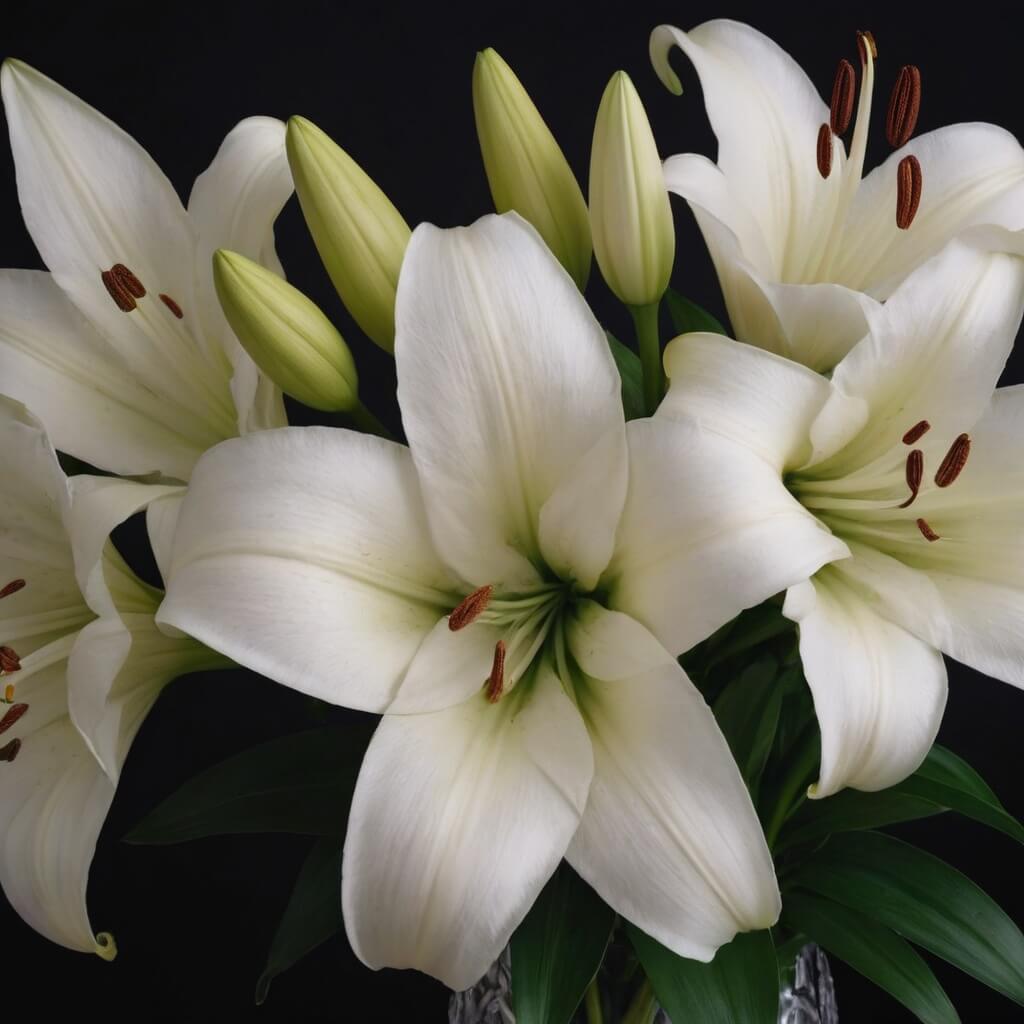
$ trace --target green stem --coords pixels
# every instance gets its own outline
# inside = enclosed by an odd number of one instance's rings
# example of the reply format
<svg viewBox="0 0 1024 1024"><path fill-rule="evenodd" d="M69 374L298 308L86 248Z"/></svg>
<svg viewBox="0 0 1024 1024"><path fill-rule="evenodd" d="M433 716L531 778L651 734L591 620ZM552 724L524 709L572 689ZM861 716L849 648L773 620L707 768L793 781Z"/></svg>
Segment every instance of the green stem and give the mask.
<svg viewBox="0 0 1024 1024"><path fill-rule="evenodd" d="M390 440L394 440L393 436L374 414L359 400L357 405L346 414L361 432L372 434Z"/></svg>
<svg viewBox="0 0 1024 1024"><path fill-rule="evenodd" d="M812 723L795 757L790 771L784 779L767 825L765 829L766 840L769 848L773 849L785 820L806 798L806 789L809 778L818 762L820 749L817 739L816 725Z"/></svg>
<svg viewBox="0 0 1024 1024"><path fill-rule="evenodd" d="M645 409L647 415L653 415L664 394L664 376L658 324L659 301L645 306L633 306L629 307L633 319L637 337L642 372Z"/></svg>
<svg viewBox="0 0 1024 1024"><path fill-rule="evenodd" d="M623 1019L622 1024L651 1024L656 1010L656 1001L649 979L645 978L641 986L636 993Z"/></svg>
<svg viewBox="0 0 1024 1024"><path fill-rule="evenodd" d="M603 1015L601 1005L600 991L598 985L596 975L585 991L584 1002L587 1024L603 1024Z"/></svg>

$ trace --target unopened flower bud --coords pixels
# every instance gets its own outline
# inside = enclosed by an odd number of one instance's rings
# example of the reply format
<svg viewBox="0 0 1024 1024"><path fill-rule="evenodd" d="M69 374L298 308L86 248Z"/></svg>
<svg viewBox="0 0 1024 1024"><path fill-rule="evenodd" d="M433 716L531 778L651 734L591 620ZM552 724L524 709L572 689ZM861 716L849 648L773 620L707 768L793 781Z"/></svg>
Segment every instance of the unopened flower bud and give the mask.
<svg viewBox="0 0 1024 1024"><path fill-rule="evenodd" d="M615 294L628 305L641 307L659 301L667 288L674 258L674 228L662 167L647 116L633 84L623 71L614 74L602 97L595 125L590 171L590 210L594 249L603 276Z"/></svg>
<svg viewBox="0 0 1024 1024"><path fill-rule="evenodd" d="M358 376L352 356L341 335L314 303L273 272L240 254L220 249L213 256L213 272L216 291L227 320L243 346L262 371L285 392L312 408L325 411L350 411L358 405Z"/></svg>
<svg viewBox="0 0 1024 1024"><path fill-rule="evenodd" d="M476 126L487 177L496 210L501 214L513 209L531 223L582 291L590 272L592 247L587 207L575 177L554 137L516 75L496 51L489 48L477 54L473 72L472 90Z"/></svg>
<svg viewBox="0 0 1024 1024"><path fill-rule="evenodd" d="M365 172L321 130L304 118L292 117L288 123L286 141L288 158L301 208L322 260L344 304L363 331L381 348L393 353L395 299L400 267L412 232L396 208Z"/></svg>

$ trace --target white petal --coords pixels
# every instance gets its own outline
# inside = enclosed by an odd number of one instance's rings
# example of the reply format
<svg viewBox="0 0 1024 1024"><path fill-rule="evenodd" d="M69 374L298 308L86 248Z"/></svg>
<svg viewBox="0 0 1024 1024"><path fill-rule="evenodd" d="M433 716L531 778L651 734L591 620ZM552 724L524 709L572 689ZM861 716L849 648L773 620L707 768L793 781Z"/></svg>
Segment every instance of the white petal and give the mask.
<svg viewBox="0 0 1024 1024"><path fill-rule="evenodd" d="M186 490L182 488L174 492L149 502L146 509L146 518L147 530L154 556L162 580L166 580L170 574L174 538Z"/></svg>
<svg viewBox="0 0 1024 1024"><path fill-rule="evenodd" d="M819 778L810 795L823 798L847 786L870 791L888 788L910 775L922 762L935 739L945 705L947 691L946 670L938 650L878 615L845 580L840 567L828 567L813 579L788 592L783 614L799 623L800 651L821 731L821 765Z"/></svg>
<svg viewBox="0 0 1024 1024"><path fill-rule="evenodd" d="M537 524L542 507L596 441L623 422L619 379L604 334L573 283L531 227L514 214L484 217L471 227L443 231L426 224L415 231L403 265L397 297L395 351L403 419L422 484L433 534L444 559L472 585L503 583L509 587L537 582L536 562L542 553ZM618 481L619 465L611 465L606 499L610 510L621 497ZM593 545L588 536L576 571L583 577L593 572ZM602 512L598 520L604 530L615 515ZM576 548L562 548L556 554L577 559ZM579 489L568 505L589 497ZM593 509L579 508L580 515L593 515Z"/></svg>
<svg viewBox="0 0 1024 1024"><path fill-rule="evenodd" d="M350 707L381 712L389 704L418 646L442 615L453 610L463 592L436 557L428 532L415 472L408 449L381 439L342 430L310 427L259 432L217 447L199 462L181 512L165 601L157 617L252 669L303 692Z"/></svg>
<svg viewBox="0 0 1024 1024"><path fill-rule="evenodd" d="M263 376L235 338L224 318L213 285L211 262L215 249L226 248L244 255L284 276L274 246L273 223L294 190L285 150L285 125L279 120L267 117L250 117L240 122L226 136L210 166L196 179L187 208L198 233L198 285L200 300L205 305L204 328L209 345L220 345L229 357L234 368L232 390L239 415L239 433L280 426L286 423L281 393Z"/></svg>
<svg viewBox="0 0 1024 1024"><path fill-rule="evenodd" d="M611 606L637 618L675 655L689 649L742 611L807 578L828 561L846 557L848 549L790 496L776 469L748 449L690 422L655 419L630 422L628 432L630 447L630 490L620 527L617 552L606 576Z"/></svg>
<svg viewBox="0 0 1024 1024"><path fill-rule="evenodd" d="M848 472L900 445L902 434L923 419L932 427L920 443L929 465L934 454L940 459L951 442L961 431L968 431L985 411L1014 340L1024 305L1024 260L999 253L990 253L953 241L942 253L911 274L875 315L871 333L837 366L832 381L838 393L866 402L871 411L865 427L837 457L836 467Z"/></svg>
<svg viewBox="0 0 1024 1024"><path fill-rule="evenodd" d="M25 403L43 420L55 446L92 464L127 474L142 474L159 470L178 478L186 478L198 454L220 438L201 422L185 415L139 382L58 287L49 273L25 270L0 270L0 379L7 394Z"/></svg>
<svg viewBox="0 0 1024 1024"><path fill-rule="evenodd" d="M569 634L574 656L585 678L577 695L594 748L594 776L583 818L566 856L572 865L615 910L680 955L706 961L739 931L766 928L777 920L780 904L771 858L749 796L729 749L707 705L678 665L641 626L620 615L590 607L583 614L591 619L585 640ZM633 675L610 679L625 667L618 650L627 643L641 666L645 661L654 666ZM608 628L612 639L603 644L594 643L593 632Z"/></svg>
<svg viewBox="0 0 1024 1024"><path fill-rule="evenodd" d="M562 857L583 812L592 771L590 744L578 713L551 670L543 665L532 683L525 682L496 704L489 704L482 694L459 706L429 715L385 716L367 752L354 795L344 851L342 893L346 927L354 951L369 967L416 967L458 990L472 986L496 958Z"/></svg>
<svg viewBox="0 0 1024 1024"><path fill-rule="evenodd" d="M743 213L725 221L738 235L741 247L758 271L773 279L796 280L816 248L819 225L830 217L841 181L841 145L836 146L833 172L827 181L820 178L815 157L819 127L830 120L828 110L804 71L769 38L747 25L723 19L707 22L686 33L666 25L654 30L650 45L652 61L663 82L674 92L681 92L680 82L668 63L668 54L677 45L693 63L701 80L707 113L718 141L718 164L728 185L731 203L744 207ZM759 233L743 229L751 220L759 224ZM770 262L762 262L762 251L766 249Z"/></svg>
<svg viewBox="0 0 1024 1024"><path fill-rule="evenodd" d="M96 842L114 795L114 786L97 764L67 716L65 642L60 642L37 652L23 664L18 699L30 706L21 719L1 738L4 743L15 737L23 743L14 761L2 765L4 796L0 804L0 882L11 905L29 925L47 938L75 951L92 952L101 950L89 921L86 903L87 880Z"/></svg>
<svg viewBox="0 0 1024 1024"><path fill-rule="evenodd" d="M909 273L939 251L947 242L975 225L1000 224L1019 229L1024 221L1024 209L1018 200L1015 217L1005 218L1010 211L1000 205L1000 199L1024 183L1024 151L1012 134L991 124L969 123L944 127L914 138L866 177L854 200L832 275L850 287L865 291L885 300ZM897 164L909 155L916 156L921 165L923 186L920 205L910 230L899 230L894 222L897 199Z"/></svg>

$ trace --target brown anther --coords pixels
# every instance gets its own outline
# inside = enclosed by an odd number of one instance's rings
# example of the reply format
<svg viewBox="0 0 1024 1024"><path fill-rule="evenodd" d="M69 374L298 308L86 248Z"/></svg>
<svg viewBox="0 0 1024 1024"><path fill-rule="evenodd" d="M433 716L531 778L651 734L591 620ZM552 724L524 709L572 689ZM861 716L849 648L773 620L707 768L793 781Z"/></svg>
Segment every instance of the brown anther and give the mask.
<svg viewBox="0 0 1024 1024"><path fill-rule="evenodd" d="M486 698L491 703L496 703L502 696L504 684L504 671L506 648L504 641L499 640L495 647L491 672L487 683Z"/></svg>
<svg viewBox="0 0 1024 1024"><path fill-rule="evenodd" d="M469 625L486 609L493 595L493 586L485 585L467 596L451 613L448 620L449 629L454 632L462 629Z"/></svg>
<svg viewBox="0 0 1024 1024"><path fill-rule="evenodd" d="M20 658L14 650L8 646L0 646L0 669L5 673L11 673L19 671L21 668Z"/></svg>
<svg viewBox="0 0 1024 1024"><path fill-rule="evenodd" d="M836 70L830 106L830 126L833 133L840 136L844 134L849 126L853 112L855 88L855 72L851 63L845 59L841 59Z"/></svg>
<svg viewBox="0 0 1024 1024"><path fill-rule="evenodd" d="M182 319L184 315L183 311L177 302L168 295L160 292L159 297L164 304L173 314L177 319Z"/></svg>
<svg viewBox="0 0 1024 1024"><path fill-rule="evenodd" d="M112 267L110 272L115 278L133 298L143 298L146 294L146 290L142 283L128 267L121 263L117 263Z"/></svg>
<svg viewBox="0 0 1024 1024"><path fill-rule="evenodd" d="M910 506L918 495L923 475L924 458L923 453L920 449L914 449L908 456L906 463L906 482L911 492L909 498L897 507L902 509Z"/></svg>
<svg viewBox="0 0 1024 1024"><path fill-rule="evenodd" d="M915 129L920 108L921 92L921 77L919 69L913 65L904 65L901 69L890 97L886 120L886 134L889 144L894 148L902 147L910 138Z"/></svg>
<svg viewBox="0 0 1024 1024"><path fill-rule="evenodd" d="M28 709L29 705L25 703L19 703L11 706L0 720L0 734L6 731L16 723L24 714Z"/></svg>
<svg viewBox="0 0 1024 1024"><path fill-rule="evenodd" d="M827 179L830 173L832 164L832 132L829 124L823 123L819 130L817 141L817 165L822 178Z"/></svg>
<svg viewBox="0 0 1024 1024"><path fill-rule="evenodd" d="M135 300L122 283L111 270L101 272L101 279L109 294L119 309L125 312L130 312L138 308Z"/></svg>
<svg viewBox="0 0 1024 1024"><path fill-rule="evenodd" d="M902 442L906 445L912 445L918 441L922 436L930 430L930 423L926 420L921 420L908 430L902 437Z"/></svg>
<svg viewBox="0 0 1024 1024"><path fill-rule="evenodd" d="M857 31L857 45L860 58L862 65L866 65L869 53L872 60L877 60L878 54L876 42L871 31Z"/></svg>
<svg viewBox="0 0 1024 1024"><path fill-rule="evenodd" d="M9 763L14 761L17 756L22 744L20 739L15 738L2 748L0 748L0 761L4 761Z"/></svg>
<svg viewBox="0 0 1024 1024"><path fill-rule="evenodd" d="M897 201L896 222L899 229L906 230L911 226L919 206L922 192L922 175L921 166L916 156L908 155L901 160L897 169Z"/></svg>
<svg viewBox="0 0 1024 1024"><path fill-rule="evenodd" d="M0 599L7 597L23 589L26 585L25 579L14 579L0 589Z"/></svg>
<svg viewBox="0 0 1024 1024"><path fill-rule="evenodd" d="M942 489L949 486L958 478L966 463L970 452L971 442L968 434L962 433L954 441L941 463L934 477L934 483Z"/></svg>
<svg viewBox="0 0 1024 1024"><path fill-rule="evenodd" d="M924 518L918 518L915 523L921 533L927 541L932 542L941 539L939 534L935 533Z"/></svg>

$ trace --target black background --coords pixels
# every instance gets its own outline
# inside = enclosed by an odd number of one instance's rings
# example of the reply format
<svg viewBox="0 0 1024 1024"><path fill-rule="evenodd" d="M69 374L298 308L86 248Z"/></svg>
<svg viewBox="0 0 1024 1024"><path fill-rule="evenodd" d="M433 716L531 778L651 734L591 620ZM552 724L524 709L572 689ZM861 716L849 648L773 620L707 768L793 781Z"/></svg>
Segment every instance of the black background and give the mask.
<svg viewBox="0 0 1024 1024"><path fill-rule="evenodd" d="M838 56L855 57L854 29L871 28L880 52L871 165L886 155L881 126L888 87L905 61L919 64L925 84L919 131L965 120L991 120L1021 134L1020 26L973 8L955 21L923 18L920 4L765 6L750 10L708 3L530 4L336 4L295 0L273 4L150 5L98 2L63 11L36 5L4 10L2 48L47 73L119 123L148 149L184 197L232 125L245 115L302 113L320 125L358 160L413 224L425 219L446 226L470 222L491 208L473 127L470 80L475 51L493 45L511 64L542 111L585 188L594 115L606 80L618 67L628 70L648 107L661 153L715 152L695 74L677 59L686 90L678 99L661 87L647 61L647 33L662 21L688 28L716 15L743 18L778 40L827 94ZM96 1013L108 1020L444 1021L447 994L440 985L412 972L367 972L339 937L277 980L264 1006L253 1005L252 990L308 841L297 837L229 837L164 848L127 846L120 839L144 812L200 769L254 743L313 723L307 703L290 692L244 672L179 680L165 692L136 741L94 862L89 896L94 925L116 933L121 955L111 964L48 944L0 903L0 1018L48 1020L60 1013ZM1024 694L953 665L942 741L976 766L1015 815L1024 817L1024 793L1019 766ZM290 277L333 317L356 352L365 402L397 428L393 362L360 336L333 293L292 200L278 224L278 250ZM1024 925L1024 897L1018 880L1024 854L1011 840L965 820L946 815L901 831L964 870ZM710 264L687 211L680 202L675 287L720 314L722 310ZM12 161L5 146L0 158L0 266L42 266L19 217ZM966 1022L1022 1020L1024 1011L938 961L934 968ZM901 1008L842 965L835 965L842 1020L910 1021ZM587 294L602 320L623 338L630 334L620 307L609 298L595 266ZM1024 380L1019 353L1005 380Z"/></svg>

